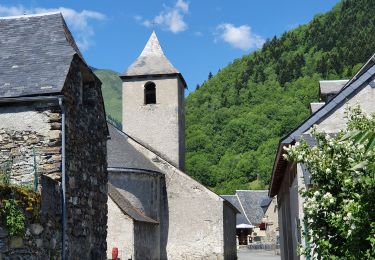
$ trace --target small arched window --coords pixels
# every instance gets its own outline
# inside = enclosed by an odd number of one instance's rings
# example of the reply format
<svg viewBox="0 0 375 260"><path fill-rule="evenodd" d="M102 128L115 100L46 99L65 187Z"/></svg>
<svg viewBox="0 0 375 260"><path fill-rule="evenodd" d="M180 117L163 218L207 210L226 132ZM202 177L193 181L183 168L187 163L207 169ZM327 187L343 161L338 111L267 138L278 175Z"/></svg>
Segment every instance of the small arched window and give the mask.
<svg viewBox="0 0 375 260"><path fill-rule="evenodd" d="M155 83L151 82L147 82L144 88L144 102L146 105L149 104L156 104L156 87Z"/></svg>

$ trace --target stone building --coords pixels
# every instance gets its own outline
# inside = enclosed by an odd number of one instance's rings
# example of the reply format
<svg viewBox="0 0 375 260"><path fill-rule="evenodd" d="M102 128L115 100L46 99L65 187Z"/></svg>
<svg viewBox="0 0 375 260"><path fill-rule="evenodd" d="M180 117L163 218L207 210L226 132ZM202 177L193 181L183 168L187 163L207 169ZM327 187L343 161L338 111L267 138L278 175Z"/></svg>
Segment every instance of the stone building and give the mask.
<svg viewBox="0 0 375 260"><path fill-rule="evenodd" d="M184 91L186 84L182 76L165 57L155 33L153 32L142 53L121 77L123 81L123 132L109 124L109 129L111 138L108 142L109 195L108 204L108 235L107 239L108 257L113 248L118 248L120 259L236 259L235 221L237 209L183 172L185 152L184 129Z"/></svg>
<svg viewBox="0 0 375 260"><path fill-rule="evenodd" d="M274 232L277 227L277 212L275 212L275 202L267 196L267 190L237 190L235 195L223 195L221 196L235 207L239 212L236 218L236 233L238 245L247 245L253 242L275 242L276 238L276 232Z"/></svg>
<svg viewBox="0 0 375 260"><path fill-rule="evenodd" d="M36 237L30 237L31 241L21 241L16 248L9 246L7 238L1 238L3 246L0 250L4 257L10 254L14 257L26 251L30 252L30 259L46 259L62 257L64 259L106 259L107 187L106 141L108 135L100 81L90 69L79 51L61 13L0 18L0 164L10 160L10 176L12 184L27 184L37 176L41 193L41 204L40 223L26 223L33 227L39 227L37 233L28 228L26 234L30 231Z"/></svg>
<svg viewBox="0 0 375 260"><path fill-rule="evenodd" d="M304 139L309 145L314 146L315 141L310 134L311 127L316 126L316 130L330 134L334 134L346 127L345 107L359 105L364 112L370 114L375 112L375 54L369 60L352 79L348 80L320 81L320 96L321 102L311 104L312 115L299 126L280 141L273 169L273 173L269 193L270 197L277 195L278 214L279 218L280 234L281 259L304 259L304 257L298 255L298 246L306 244L302 240L303 224L303 201L298 191L303 187L308 188L310 184L310 176L308 170L301 164L290 163L282 157L285 152L283 148L294 143L299 140Z"/></svg>

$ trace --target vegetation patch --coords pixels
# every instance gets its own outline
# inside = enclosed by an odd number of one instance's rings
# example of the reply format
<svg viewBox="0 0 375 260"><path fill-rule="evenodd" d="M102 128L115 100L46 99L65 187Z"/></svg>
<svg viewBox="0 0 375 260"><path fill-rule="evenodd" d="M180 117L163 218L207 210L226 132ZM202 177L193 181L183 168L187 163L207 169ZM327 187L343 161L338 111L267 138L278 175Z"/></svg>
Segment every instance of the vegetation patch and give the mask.
<svg viewBox="0 0 375 260"><path fill-rule="evenodd" d="M9 232L10 236L23 236L25 231L25 226L28 222L31 223L37 222L39 218L40 204L40 194L33 191L30 188L16 185L10 185L9 182L2 182L0 185L0 226L5 226ZM3 171L0 176L4 176L6 175Z"/></svg>
<svg viewBox="0 0 375 260"><path fill-rule="evenodd" d="M349 121L347 128L334 137L313 131L313 135L317 142L317 146L311 147L305 142L297 143L287 149L286 159L304 164L308 169L311 175L311 187L301 191L304 201L304 236L306 243L301 249L303 254L314 259L375 259L375 253L375 134L374 130L375 124L375 115L368 117L357 108L349 111L348 117Z"/></svg>

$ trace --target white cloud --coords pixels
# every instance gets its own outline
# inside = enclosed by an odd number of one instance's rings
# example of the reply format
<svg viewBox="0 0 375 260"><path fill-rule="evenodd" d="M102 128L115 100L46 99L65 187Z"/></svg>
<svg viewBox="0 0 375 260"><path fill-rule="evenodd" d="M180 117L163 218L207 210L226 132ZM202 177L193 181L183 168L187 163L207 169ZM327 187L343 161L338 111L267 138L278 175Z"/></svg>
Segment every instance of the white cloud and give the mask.
<svg viewBox="0 0 375 260"><path fill-rule="evenodd" d="M182 0L177 0L175 6L171 8L164 6L164 10L160 12L157 16L152 19L148 20L144 20L140 23L147 27L151 27L155 25L159 25L165 30L170 31L174 33L178 33L186 30L188 27L187 23L184 20L185 15L189 13L189 3ZM138 21L140 19L135 19Z"/></svg>
<svg viewBox="0 0 375 260"><path fill-rule="evenodd" d="M0 16L11 16L29 14L35 14L51 12L61 12L63 15L70 28L74 34L78 45L81 50L87 50L92 42L92 37L95 35L93 27L89 23L90 20L95 20L100 21L106 19L106 17L104 14L97 12L88 10L84 10L79 12L73 9L63 7L55 8L40 8L40 7L28 9L21 5L15 6L6 6L0 5Z"/></svg>
<svg viewBox="0 0 375 260"><path fill-rule="evenodd" d="M189 9L189 3L185 2L182 0L178 0L175 6L175 7L179 9L185 13L188 13Z"/></svg>
<svg viewBox="0 0 375 260"><path fill-rule="evenodd" d="M262 46L265 41L262 37L256 34L252 33L250 26L246 25L242 25L236 28L233 24L225 23L226 24L221 24L217 26L217 35L219 35L219 39L223 40L223 41L228 43L232 46L244 50L248 50L254 48L258 48Z"/></svg>

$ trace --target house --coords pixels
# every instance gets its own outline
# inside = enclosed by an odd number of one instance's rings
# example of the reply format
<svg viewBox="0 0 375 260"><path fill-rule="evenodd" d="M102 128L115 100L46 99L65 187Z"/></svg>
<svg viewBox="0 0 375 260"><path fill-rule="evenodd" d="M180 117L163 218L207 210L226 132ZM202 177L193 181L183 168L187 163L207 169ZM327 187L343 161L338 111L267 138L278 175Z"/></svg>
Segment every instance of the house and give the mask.
<svg viewBox="0 0 375 260"><path fill-rule="evenodd" d="M106 259L107 185L106 141L108 134L100 81L90 69L79 50L61 14L57 13L44 14L0 18L0 164L10 161L10 181L14 184L25 184L36 182L41 193L41 212L37 223L28 223L26 235L13 244L4 227L0 227L0 258L5 257L28 259Z"/></svg>
<svg viewBox="0 0 375 260"><path fill-rule="evenodd" d="M267 196L267 197L262 200L260 204L261 208L263 209L264 213L262 220L262 224L264 229L265 229L265 233L264 242L274 245L278 244L279 231L278 220L277 197L271 198Z"/></svg>
<svg viewBox="0 0 375 260"><path fill-rule="evenodd" d="M108 142L108 171L109 175L107 252L110 258L112 250L118 251L120 259L236 259L235 221L237 210L223 199L184 173L185 147L184 91L186 87L185 79L166 57L154 32L153 31L142 53L121 77L123 84L122 92L123 112L123 130L118 129L108 124L111 138Z"/></svg>
<svg viewBox="0 0 375 260"><path fill-rule="evenodd" d="M346 127L345 110L345 106L354 106L359 104L362 110L369 114L375 112L375 83L374 79L375 71L375 55L373 55L352 79L348 80L320 81L320 92L321 102L317 104L312 104L311 107L312 112L311 116L285 137L280 140L279 146L274 164L272 177L269 194L272 197L277 195L277 200L280 230L280 237L281 253L282 259L304 259L304 257L298 256L297 247L304 244L301 233L305 231L302 223L303 217L303 201L298 192L300 188L304 187L308 188L310 184L310 177L306 168L302 165L289 162L283 158L284 151L284 147L294 144L298 140L303 139L307 141L310 145L314 145L314 141L309 132L314 125L318 131L330 134L334 134Z"/></svg>
<svg viewBox="0 0 375 260"><path fill-rule="evenodd" d="M269 198L267 194L268 190L237 190L235 195L222 195L221 197L223 198L233 205L239 212L236 218L236 232L238 241L238 245L247 245L253 242L262 240L262 242L275 242L276 236L277 220L277 212L275 212L275 200Z"/></svg>

